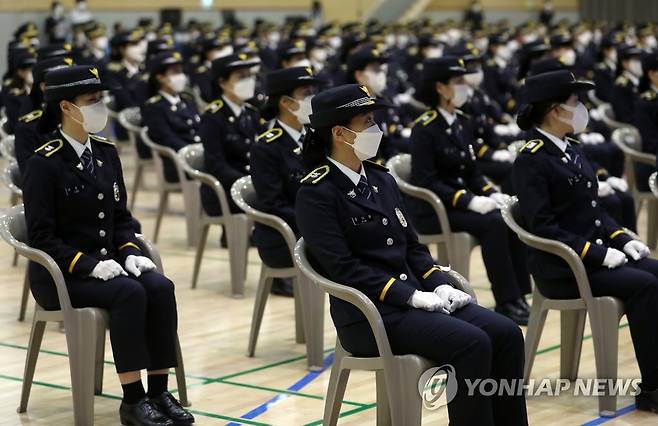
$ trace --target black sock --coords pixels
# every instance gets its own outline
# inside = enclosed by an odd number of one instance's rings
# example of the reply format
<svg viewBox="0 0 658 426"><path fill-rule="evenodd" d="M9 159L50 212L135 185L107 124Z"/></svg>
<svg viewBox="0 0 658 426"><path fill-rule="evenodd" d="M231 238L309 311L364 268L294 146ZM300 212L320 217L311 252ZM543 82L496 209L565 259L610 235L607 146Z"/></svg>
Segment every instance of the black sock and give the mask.
<svg viewBox="0 0 658 426"><path fill-rule="evenodd" d="M134 404L146 396L141 380L126 384L122 384L123 394L123 402L127 404Z"/></svg>
<svg viewBox="0 0 658 426"><path fill-rule="evenodd" d="M155 374L153 375L148 375L148 396L151 398L157 397L167 390L168 374Z"/></svg>

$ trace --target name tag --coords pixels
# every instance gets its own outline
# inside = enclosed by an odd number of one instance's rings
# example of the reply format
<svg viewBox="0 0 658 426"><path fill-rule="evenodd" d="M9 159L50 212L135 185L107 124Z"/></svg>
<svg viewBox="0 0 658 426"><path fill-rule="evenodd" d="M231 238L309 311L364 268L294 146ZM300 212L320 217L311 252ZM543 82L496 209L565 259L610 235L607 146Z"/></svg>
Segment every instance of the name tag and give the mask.
<svg viewBox="0 0 658 426"><path fill-rule="evenodd" d="M372 214L367 214L367 215L355 217L352 217L351 220L354 226L357 226L373 221L374 219Z"/></svg>
<svg viewBox="0 0 658 426"><path fill-rule="evenodd" d="M65 194L67 196L75 194L78 194L84 191L86 187L84 184L79 184L81 185L77 185L64 188Z"/></svg>

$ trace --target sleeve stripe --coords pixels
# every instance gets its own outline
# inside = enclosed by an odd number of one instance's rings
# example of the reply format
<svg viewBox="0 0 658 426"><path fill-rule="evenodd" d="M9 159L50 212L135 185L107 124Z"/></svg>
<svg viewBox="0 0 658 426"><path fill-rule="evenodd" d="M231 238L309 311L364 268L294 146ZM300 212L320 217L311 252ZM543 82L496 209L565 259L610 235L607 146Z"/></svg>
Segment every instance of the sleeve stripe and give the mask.
<svg viewBox="0 0 658 426"><path fill-rule="evenodd" d="M384 287L380 295L379 300L383 302L389 289L394 283L396 279L395 278L391 278Z"/></svg>
<svg viewBox="0 0 658 426"><path fill-rule="evenodd" d="M119 250L121 250L128 247L133 247L141 251L140 247L134 243L130 242L124 244L119 247Z"/></svg>
<svg viewBox="0 0 658 426"><path fill-rule="evenodd" d="M624 233L625 231L624 232L623 228L612 233L609 237L610 239L614 239L617 236Z"/></svg>
<svg viewBox="0 0 658 426"><path fill-rule="evenodd" d="M483 145L479 150L477 156L480 158L486 153L489 148L487 145Z"/></svg>
<svg viewBox="0 0 658 426"><path fill-rule="evenodd" d="M466 191L464 190L458 190L454 195L452 201L452 206L455 207L460 197L466 193Z"/></svg>
<svg viewBox="0 0 658 426"><path fill-rule="evenodd" d="M441 270L438 267L434 266L425 273L422 277L423 279L427 279L433 272Z"/></svg>
<svg viewBox="0 0 658 426"><path fill-rule="evenodd" d="M492 188L493 186L492 182L487 184L482 188L482 191L486 191Z"/></svg>
<svg viewBox="0 0 658 426"><path fill-rule="evenodd" d="M82 252L77 252L77 253L74 257L69 266L68 271L69 274L72 274L75 266L80 258L83 254Z"/></svg>
<svg viewBox="0 0 658 426"><path fill-rule="evenodd" d="M592 244L588 241L587 241L584 246L582 251L580 255L581 259L584 259L587 254L588 251L591 245Z"/></svg>

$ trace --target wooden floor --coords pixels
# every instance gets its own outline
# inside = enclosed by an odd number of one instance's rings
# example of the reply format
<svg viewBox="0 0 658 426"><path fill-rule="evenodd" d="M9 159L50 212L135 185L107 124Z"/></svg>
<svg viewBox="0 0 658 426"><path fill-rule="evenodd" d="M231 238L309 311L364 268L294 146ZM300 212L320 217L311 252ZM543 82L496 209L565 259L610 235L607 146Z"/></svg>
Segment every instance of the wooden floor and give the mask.
<svg viewBox="0 0 658 426"><path fill-rule="evenodd" d="M189 289L194 251L186 246L182 198L174 195L171 205L173 213L165 217L158 247L162 256L166 273L176 283L179 314L179 334L182 345L192 409L199 425L239 424L250 425L321 425L324 395L330 372L310 373L305 370L305 347L295 343L293 300L279 297L270 297L255 358L245 356L255 289L260 263L256 249L250 250L246 297L240 300L229 297L227 250L220 249L218 229L211 232L198 288ZM21 415L16 414L19 398L33 303L31 300L27 322L17 322L19 302L26 260L21 259L16 267L11 267L13 253L5 243L0 244L0 425L73 425L69 373L64 335L53 325L47 328L38 364L28 412ZM619 398L618 409L625 409L616 419L598 419L596 397L542 397L528 399L529 420L532 425L567 425L607 423L611 425L656 425L658 416L635 412L632 398ZM373 373L354 372L351 376L345 397L340 425L374 425L376 416ZM107 344L104 394L95 399L95 425L117 425L121 390L114 372L111 349ZM551 313L548 318L532 376L557 378L559 374L559 317ZM631 378L639 377L628 328L624 317L620 331L619 376ZM478 250L472 255L471 278L481 305L491 308L493 300ZM146 236L152 233L156 203L155 193L147 190L139 193L135 215L141 222ZM588 337L584 344L579 377L595 377L592 343ZM325 342L326 366L330 365L335 333L327 311ZM447 411L443 409L425 412L423 424L447 425ZM125 152L126 182L131 182L133 169L129 153ZM8 207L9 192L2 187L0 191L0 207ZM153 186L154 176L147 173L147 181ZM642 218L641 233L646 229ZM170 383L176 385L172 375Z"/></svg>

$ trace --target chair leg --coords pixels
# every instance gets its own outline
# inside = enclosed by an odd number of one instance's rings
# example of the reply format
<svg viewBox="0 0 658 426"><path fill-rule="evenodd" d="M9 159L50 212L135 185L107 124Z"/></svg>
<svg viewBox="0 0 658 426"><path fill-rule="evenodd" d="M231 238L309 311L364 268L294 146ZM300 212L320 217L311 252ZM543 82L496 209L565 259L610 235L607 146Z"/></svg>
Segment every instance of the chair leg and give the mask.
<svg viewBox="0 0 658 426"><path fill-rule="evenodd" d="M18 252L14 250L13 260L12 261L12 265L13 267L17 266L18 262L18 256L19 258Z"/></svg>
<svg viewBox="0 0 658 426"><path fill-rule="evenodd" d="M377 403L376 410L377 419L376 424L379 426L391 425L391 421L390 406L385 377L383 370L376 370L376 401Z"/></svg>
<svg viewBox="0 0 658 426"><path fill-rule="evenodd" d="M414 425L405 416L408 414L405 409L406 399L406 394L410 392L417 393L417 381L413 389L403 387L403 374L398 366L385 363L383 374L385 378L385 384L388 396L390 417L392 425Z"/></svg>
<svg viewBox="0 0 658 426"><path fill-rule="evenodd" d="M648 206L647 211L647 243L650 249L654 250L657 246L658 238L658 200L652 199L647 202Z"/></svg>
<svg viewBox="0 0 658 426"><path fill-rule="evenodd" d="M24 280L20 307L18 320L22 322L25 318L25 315L27 307L30 289L29 279L28 275L28 271L26 269Z"/></svg>
<svg viewBox="0 0 658 426"><path fill-rule="evenodd" d="M586 310L566 310L560 312L561 318L561 361L560 359L561 370L560 377L564 379L573 380L577 378L582 347L582 343L586 316Z"/></svg>
<svg viewBox="0 0 658 426"><path fill-rule="evenodd" d="M302 305L301 307L302 313L307 353L307 368L311 371L322 371L324 363L323 355L324 337L324 322L325 296L323 291L316 285L308 281L301 273L298 279L298 287Z"/></svg>
<svg viewBox="0 0 658 426"><path fill-rule="evenodd" d="M33 322L27 352L23 380L20 404L18 408L18 413L22 413L26 412L32 384L34 376L36 364L46 324L46 321L36 321L36 312Z"/></svg>
<svg viewBox="0 0 658 426"><path fill-rule="evenodd" d="M157 243L160 228L163 216L167 208L169 192L164 191L160 193L158 209L153 237L153 243Z"/></svg>
<svg viewBox="0 0 658 426"><path fill-rule="evenodd" d="M336 349L326 396L323 422L323 426L335 426L337 423L343 398L351 370L342 368L342 360L346 354L337 339Z"/></svg>
<svg viewBox="0 0 658 426"><path fill-rule="evenodd" d="M94 395L101 395L103 388L104 365L105 343L105 337L107 325L104 321L98 321L96 331L95 329L96 339L94 377Z"/></svg>
<svg viewBox="0 0 658 426"><path fill-rule="evenodd" d="M303 298L301 294L300 283L296 276L293 280L293 293L294 297L295 317L295 339L297 344L304 344L306 341L304 329Z"/></svg>
<svg viewBox="0 0 658 426"><path fill-rule="evenodd" d="M226 232L228 233L227 238L231 275L231 295L235 298L240 298L244 297L245 276L245 267L248 242L248 221L245 215L241 214L231 215L230 223L225 226Z"/></svg>
<svg viewBox="0 0 658 426"><path fill-rule="evenodd" d="M607 379L616 380L618 368L618 339L619 335L618 331L619 319L617 313L616 301L612 298L607 297L605 298L597 298L595 307L589 311L590 315L590 322L592 333L598 379ZM598 397L599 403L599 415L605 417L612 417L616 415L616 395L605 394Z"/></svg>
<svg viewBox="0 0 658 426"><path fill-rule="evenodd" d="M185 208L185 216L187 235L187 241L188 247L195 247L198 243L201 228L200 224L201 214L201 206L200 195L198 187L192 183L188 182L182 182L183 188L183 196Z"/></svg>
<svg viewBox="0 0 658 426"><path fill-rule="evenodd" d="M129 210L133 211L136 200L137 193L141 184L144 166L139 163L136 168L132 189L131 200L130 198Z"/></svg>
<svg viewBox="0 0 658 426"><path fill-rule="evenodd" d="M187 407L191 406L191 402L188 399L186 382L184 365L183 361L182 352L178 335L176 338L176 348L177 366L175 369L177 384L177 388L179 397L179 401L183 407Z"/></svg>
<svg viewBox="0 0 658 426"><path fill-rule="evenodd" d="M270 291L272 286L273 278L269 276L267 266L263 265L262 267L255 299L248 345L247 354L248 357L253 357L263 317L264 311Z"/></svg>
<svg viewBox="0 0 658 426"><path fill-rule="evenodd" d="M194 289L197 287L197 283L200 270L201 261L204 253L210 226L209 224L205 224L202 228L197 247L195 257L193 271L193 275L191 284L191 288Z"/></svg>
<svg viewBox="0 0 658 426"><path fill-rule="evenodd" d="M529 380L538 346L544 326L548 311L543 308L543 302L545 299L536 288L533 294L533 301L530 312L529 322L525 339L525 355L524 378L526 382Z"/></svg>

